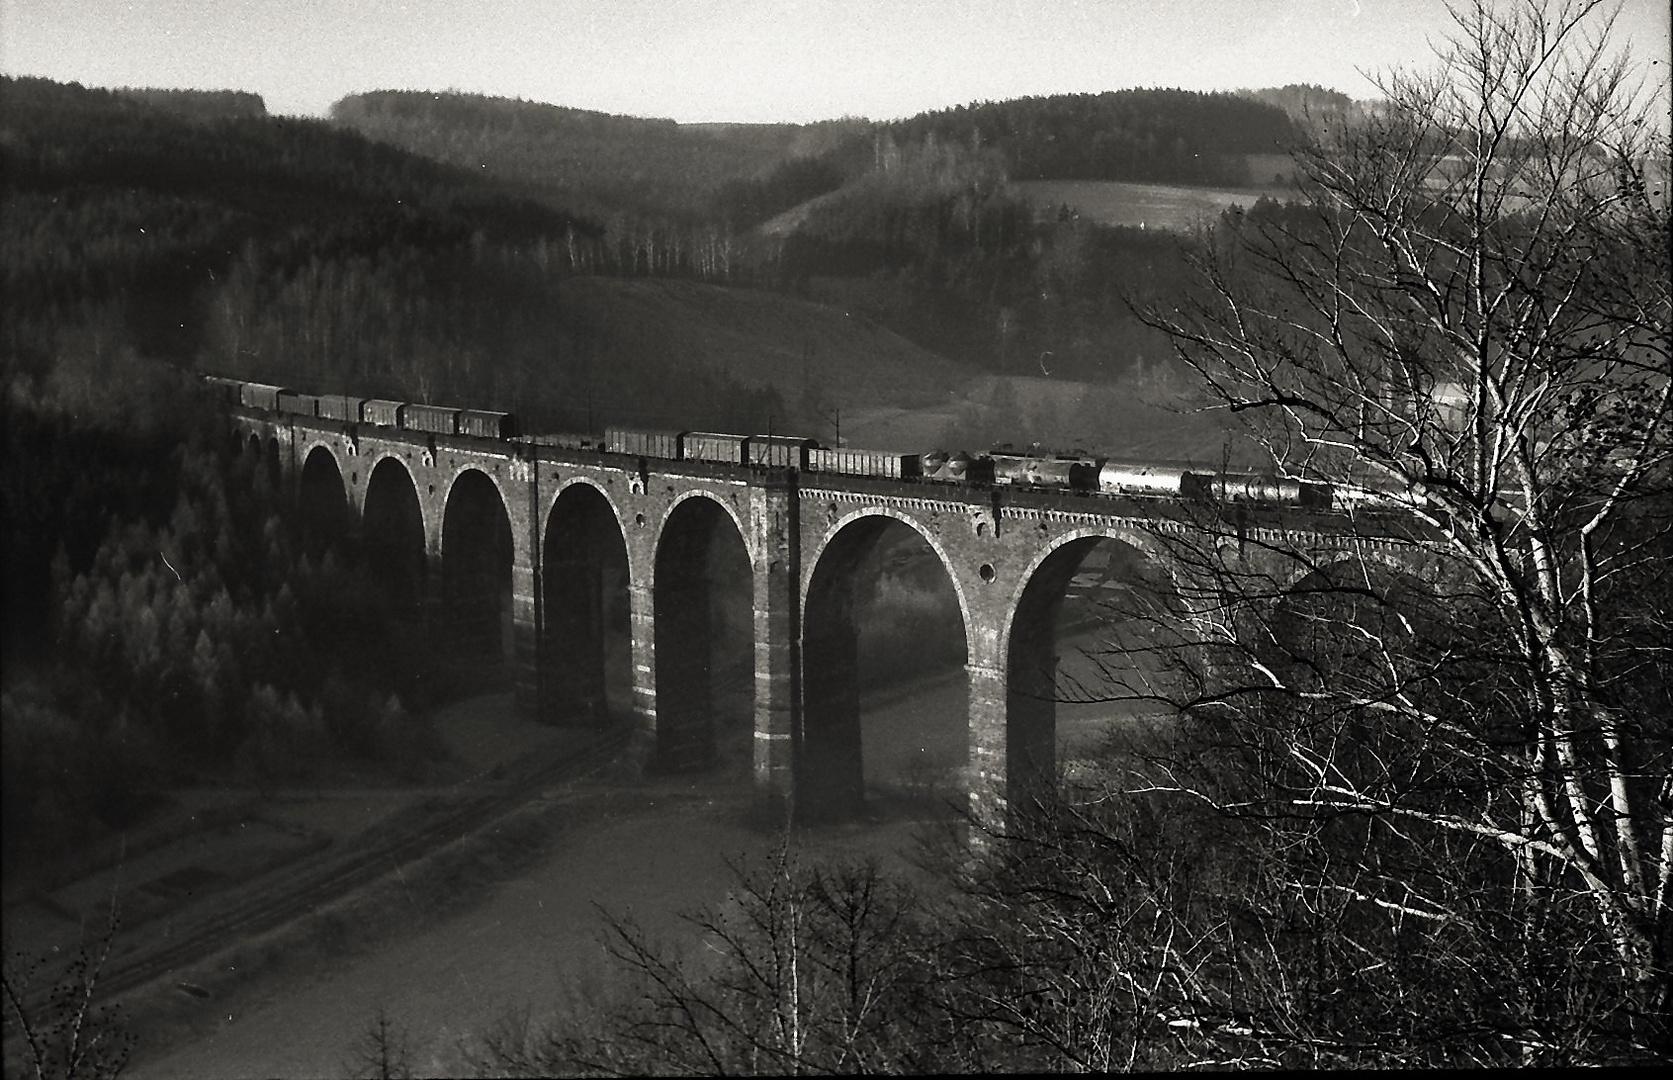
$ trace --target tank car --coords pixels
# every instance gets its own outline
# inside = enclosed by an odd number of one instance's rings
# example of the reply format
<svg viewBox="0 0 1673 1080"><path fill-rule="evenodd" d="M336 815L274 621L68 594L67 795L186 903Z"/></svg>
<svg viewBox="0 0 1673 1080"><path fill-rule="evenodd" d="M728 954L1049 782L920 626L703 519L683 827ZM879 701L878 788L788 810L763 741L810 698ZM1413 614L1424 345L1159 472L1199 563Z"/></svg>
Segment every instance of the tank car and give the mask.
<svg viewBox="0 0 1673 1080"><path fill-rule="evenodd" d="M922 458L915 454L897 454L874 450L821 448L808 450L807 471L833 474L912 480L923 478Z"/></svg>
<svg viewBox="0 0 1673 1080"><path fill-rule="evenodd" d="M604 447L608 452L674 460L680 457L680 433L669 431L649 431L619 428L610 428L605 430Z"/></svg>
<svg viewBox="0 0 1673 1080"><path fill-rule="evenodd" d="M1205 487L1203 475L1182 467L1145 463L1123 462L1111 460L1104 462L1099 472L1098 489L1106 494L1119 495L1178 496L1202 496Z"/></svg>
<svg viewBox="0 0 1673 1080"><path fill-rule="evenodd" d="M938 450L925 454L921 459L923 474L926 479L965 484L991 484L995 479L994 464L990 456L975 457L963 450L953 451Z"/></svg>
<svg viewBox="0 0 1673 1080"><path fill-rule="evenodd" d="M460 410L457 419L459 434L483 438L510 439L518 437L520 433L519 421L514 413L484 410Z"/></svg>
<svg viewBox="0 0 1673 1080"><path fill-rule="evenodd" d="M808 453L819 448L819 443L814 439L795 436L753 435L748 438L745 449L747 462L752 465L779 468L808 469Z"/></svg>
<svg viewBox="0 0 1673 1080"><path fill-rule="evenodd" d="M994 483L1065 489L1078 492L1096 491L1099 486L1099 461L1083 456L1025 454L995 450L989 456L993 463Z"/></svg>
<svg viewBox="0 0 1673 1080"><path fill-rule="evenodd" d="M748 439L744 436L724 433L687 431L680 434L680 457L684 460L739 465L745 462L745 445Z"/></svg>
<svg viewBox="0 0 1673 1080"><path fill-rule="evenodd" d="M1283 478L1270 474L1219 474L1214 481L1214 496L1222 501L1288 504L1327 510L1333 501L1331 485Z"/></svg>
<svg viewBox="0 0 1673 1080"><path fill-rule="evenodd" d="M403 429L436 434L453 435L458 433L458 420L459 410L449 407L410 403L405 408L402 418Z"/></svg>

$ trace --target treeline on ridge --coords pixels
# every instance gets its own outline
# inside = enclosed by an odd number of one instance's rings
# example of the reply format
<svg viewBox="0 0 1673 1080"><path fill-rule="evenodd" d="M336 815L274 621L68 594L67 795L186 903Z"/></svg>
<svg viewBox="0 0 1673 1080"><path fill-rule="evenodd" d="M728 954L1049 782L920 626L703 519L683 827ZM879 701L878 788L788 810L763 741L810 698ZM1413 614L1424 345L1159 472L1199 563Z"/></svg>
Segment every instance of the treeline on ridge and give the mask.
<svg viewBox="0 0 1673 1080"><path fill-rule="evenodd" d="M782 124L684 125L668 120L613 115L534 102L451 92L379 91L346 96L331 107L333 123L421 156L483 173L513 189L556 200L601 220L618 211L680 219L706 216L710 194L730 181L766 174L785 159L820 156L862 129L862 122L840 121L808 125Z"/></svg>
<svg viewBox="0 0 1673 1080"><path fill-rule="evenodd" d="M196 122L125 95L25 78L0 83L4 207L0 280L6 299L3 371L8 382L22 378L37 392L48 381L56 354L67 348L133 352L204 370L298 384L323 392L350 391L519 409L539 423L543 408L572 405L570 376L587 366L568 355L590 333L585 319L560 317L559 282L577 266L598 265L602 228L576 215L511 195L495 182L319 122L264 118ZM665 403L717 426L745 406L767 414L774 405L755 391L698 370ZM609 374L642 387L667 387L675 371L627 366Z"/></svg>
<svg viewBox="0 0 1673 1080"><path fill-rule="evenodd" d="M994 371L1008 372L1020 357L1053 354L1053 371L1068 377L1099 377L1166 350L1132 320L1119 294L1165 287L1178 265L1169 239L1040 214L1016 197L1010 182L1023 177L1137 179L1174 183L1248 183L1247 154L1279 151L1296 130L1282 108L1235 95L1148 90L985 103L882 125L850 120L814 125L681 125L470 95L382 92L347 98L333 110L337 121L411 151L479 169L529 197L595 209L605 230L599 246L577 252L579 272L665 276L784 289L865 315L920 345Z"/></svg>
<svg viewBox="0 0 1673 1080"><path fill-rule="evenodd" d="M1296 135L1288 114L1270 104L1234 94L1196 92L1173 89L1135 89L1091 94L1069 94L979 103L920 115L891 126L889 133L904 141L952 140L999 151L1013 180L1094 180L1243 186L1251 183L1245 155L1280 153Z"/></svg>

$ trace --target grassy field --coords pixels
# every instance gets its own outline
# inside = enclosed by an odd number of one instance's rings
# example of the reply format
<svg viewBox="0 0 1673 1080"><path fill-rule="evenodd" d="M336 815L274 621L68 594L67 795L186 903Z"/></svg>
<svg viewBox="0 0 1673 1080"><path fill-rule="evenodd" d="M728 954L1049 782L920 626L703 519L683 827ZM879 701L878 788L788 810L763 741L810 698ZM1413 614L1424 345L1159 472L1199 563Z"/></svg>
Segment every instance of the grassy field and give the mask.
<svg viewBox="0 0 1673 1080"><path fill-rule="evenodd" d="M843 411L879 403L917 409L944 401L950 388L962 387L978 374L974 369L924 349L870 320L835 307L761 290L724 287L677 280L578 277L563 284L562 301L594 327L598 364L628 363L634 355L665 355L715 367L752 386L775 385L791 403L809 391Z"/></svg>
<svg viewBox="0 0 1673 1080"><path fill-rule="evenodd" d="M1099 224L1187 231L1204 218L1213 217L1232 204L1250 205L1262 196L1283 198L1283 189L1263 188L1222 189L1104 181L1029 181L1013 183L1013 191L1039 209L1048 210L1065 205Z"/></svg>

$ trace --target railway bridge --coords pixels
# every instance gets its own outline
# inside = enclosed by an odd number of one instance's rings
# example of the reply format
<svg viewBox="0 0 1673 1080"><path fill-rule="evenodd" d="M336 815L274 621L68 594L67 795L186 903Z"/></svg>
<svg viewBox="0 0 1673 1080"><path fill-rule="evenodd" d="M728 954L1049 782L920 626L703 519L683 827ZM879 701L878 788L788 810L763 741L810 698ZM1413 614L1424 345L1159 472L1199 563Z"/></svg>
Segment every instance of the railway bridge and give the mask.
<svg viewBox="0 0 1673 1080"><path fill-rule="evenodd" d="M748 570L753 642L752 768L757 790L767 805L850 811L863 796L856 598L869 555L886 532L910 529L941 564L962 620L968 713L966 764L957 778L978 815L1001 815L1022 784L1053 771L1057 618L1073 578L1092 549L1110 541L1172 585L1175 619L1198 626L1197 641L1215 636L1214 566L1239 566L1266 574L1281 587L1328 563L1380 562L1413 570L1424 560L1423 543L1344 514L1291 508L1205 507L1186 502L854 477L639 457L519 440L448 436L232 407L234 437L262 453L308 515L338 518L397 587L418 598L452 590L456 603L446 631L465 637L475 612L496 628L494 647L510 666L518 709L554 723L606 723L608 694L607 637L628 640L632 721L642 762L670 767L702 762L714 746L714 554L719 549Z"/></svg>

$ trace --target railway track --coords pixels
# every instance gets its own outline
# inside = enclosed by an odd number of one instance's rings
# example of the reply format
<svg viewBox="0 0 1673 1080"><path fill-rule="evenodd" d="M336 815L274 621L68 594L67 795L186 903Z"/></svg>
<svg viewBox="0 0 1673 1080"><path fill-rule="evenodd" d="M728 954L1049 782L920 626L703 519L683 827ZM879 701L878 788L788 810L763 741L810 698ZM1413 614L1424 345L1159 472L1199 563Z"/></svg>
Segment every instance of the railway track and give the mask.
<svg viewBox="0 0 1673 1080"><path fill-rule="evenodd" d="M218 908L190 921L183 936L156 947L142 945L127 954L109 956L94 988L93 1002L98 1005L181 971L232 944L276 928L371 883L413 861L502 817L554 783L584 776L613 760L629 742L630 726L615 725L576 750L516 762L497 774L481 775L461 783L459 795L445 796L443 804L412 812L420 819L401 829L379 827L373 836L352 841L346 849L329 849L304 861L307 865L282 867L233 889L241 896L221 895L211 902ZM48 1002L53 987L47 984L25 998L25 1007L35 1014ZM16 1034L15 1016L7 1015L4 1031L8 1045ZM209 992L181 981L182 991L207 998Z"/></svg>

